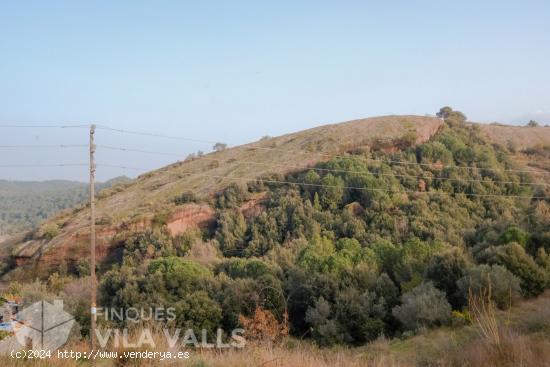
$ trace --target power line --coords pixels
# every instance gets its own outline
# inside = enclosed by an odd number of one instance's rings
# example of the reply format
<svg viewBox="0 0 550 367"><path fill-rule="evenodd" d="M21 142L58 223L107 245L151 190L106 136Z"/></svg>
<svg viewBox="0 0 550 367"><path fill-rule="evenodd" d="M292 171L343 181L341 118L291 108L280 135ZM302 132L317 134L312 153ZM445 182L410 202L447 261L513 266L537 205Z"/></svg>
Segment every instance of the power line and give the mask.
<svg viewBox="0 0 550 367"><path fill-rule="evenodd" d="M316 152L309 152L302 150L291 150L278 148L264 147L248 147L248 149L253 149L283 152L301 154L312 154L326 157L342 159L361 159L384 163L410 165L415 165L429 167L433 167L438 169L447 168L473 170L481 169L486 171L501 172L532 173L546 175L550 174L549 172L542 172L534 170L504 169L480 167L461 166L453 165L443 165L435 163L430 163L412 162L396 160L388 160L373 158L348 156L334 155L326 153ZM149 132L138 131L114 128L104 125L97 125L96 129L111 131L120 133L170 139L181 140L209 144L213 144L218 143L215 141L205 140L185 137L181 136L174 136ZM89 124L74 125L41 125L33 124L31 125L0 125L0 127L29 128L80 128L89 127Z"/></svg>
<svg viewBox="0 0 550 367"><path fill-rule="evenodd" d="M273 167L281 167L294 168L304 170L311 170L323 172L348 173L365 176L370 175L392 177L408 178L460 182L477 182L486 183L486 180L472 179L464 179L448 177L440 177L422 176L403 174L396 174L372 172L363 172L351 170L322 168L278 163L268 163L245 160L239 160L240 163ZM173 153L169 153L145 150L104 145L97 145L101 148L128 152L135 152L149 154L181 157L182 155ZM550 186L550 184L533 182L521 182L498 180L491 180L492 183L527 185L533 185ZM206 157L203 156L198 159L213 161L219 161L219 159Z"/></svg>
<svg viewBox="0 0 550 367"><path fill-rule="evenodd" d="M134 167L130 166L121 165L105 164L96 164L96 166L100 167L119 168L119 169L132 170L147 171L152 169Z"/></svg>
<svg viewBox="0 0 550 367"><path fill-rule="evenodd" d="M84 166L88 166L88 164L86 163L61 163L57 164L4 164L0 165L0 167L5 167L10 168L10 167L14 168L27 167L65 167Z"/></svg>
<svg viewBox="0 0 550 367"><path fill-rule="evenodd" d="M478 170L480 169L488 171L497 172L534 173L545 175L549 175L549 172L542 172L534 170L506 169L489 168L451 165L445 165L433 163L410 162L406 161L381 159L373 158L350 156L334 155L326 153L316 152L309 152L302 150L291 150L278 148L250 146L242 148L249 149L255 149L262 150L283 152L287 153L315 155L332 158L357 160L360 159L384 163L410 165L415 165L439 169L446 168L473 170ZM113 128L104 125L100 125L96 128L121 133L179 140L210 144L215 144L215 141L204 140L184 137L180 136L173 136L161 134L128 130ZM258 144L256 143L247 144L247 145Z"/></svg>
<svg viewBox="0 0 550 367"><path fill-rule="evenodd" d="M268 179L266 179L259 177L245 177L243 176L235 177L219 175L211 175L193 172L191 173L182 173L188 176L203 177L232 180L233 181L257 181L270 183L316 187L339 188L350 190L376 191L381 192L401 193L424 194L462 195L477 197L495 197L518 198L541 199L550 199L550 198L542 196L530 196L530 197L519 195L484 194L468 193L453 193L437 191L426 191L404 190L394 190L378 188L347 186L341 186L288 181ZM137 170L147 170L144 168L132 167L107 164L97 164L100 166L115 168Z"/></svg>
<svg viewBox="0 0 550 367"><path fill-rule="evenodd" d="M73 124L54 125L42 124L0 124L0 128L60 128L64 129L75 128L89 128L90 124L77 124L79 125Z"/></svg>
<svg viewBox="0 0 550 367"><path fill-rule="evenodd" d="M104 145L99 144L97 147L111 150L115 150L129 152L135 152L148 154L159 155L178 157L182 157L184 155L174 153L170 153L154 151L137 149L131 148L112 146L108 145Z"/></svg>
<svg viewBox="0 0 550 367"><path fill-rule="evenodd" d="M218 142L205 140L183 137L181 136L173 136L155 133L127 130L123 129L113 128L103 125L97 125L96 129L111 131L120 133L133 135L148 136L167 139L180 140L209 144L215 144Z"/></svg>
<svg viewBox="0 0 550 367"><path fill-rule="evenodd" d="M310 152L295 150L294 151L274 148L260 147L253 147L252 149L279 151L290 153L315 154L332 158L358 160L365 160L384 163L397 164L421 166L439 169L447 168L473 170L483 170L495 172L504 172L527 173L550 174L547 172L541 172L533 170L504 169L480 167L461 166L453 165L446 165L434 163L409 162L407 161L391 160L374 158L351 156L332 155L327 153ZM472 163L478 163L477 161Z"/></svg>
<svg viewBox="0 0 550 367"><path fill-rule="evenodd" d="M82 144L78 144L68 145L62 144L60 145L0 145L0 148L5 149L30 148L75 148L88 147L88 145Z"/></svg>

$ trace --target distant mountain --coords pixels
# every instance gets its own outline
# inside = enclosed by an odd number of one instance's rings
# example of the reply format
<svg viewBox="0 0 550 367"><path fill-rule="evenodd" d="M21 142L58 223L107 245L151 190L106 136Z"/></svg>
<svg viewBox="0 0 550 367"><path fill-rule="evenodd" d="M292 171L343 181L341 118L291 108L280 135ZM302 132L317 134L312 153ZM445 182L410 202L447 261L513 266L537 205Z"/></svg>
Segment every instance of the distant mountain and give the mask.
<svg viewBox="0 0 550 367"><path fill-rule="evenodd" d="M86 183L64 180L36 181L18 181L0 180L0 238L18 232L35 228L40 222L55 214L67 208L72 207L88 199L88 187ZM118 177L104 183L100 183L96 185L98 191L112 186L117 183L130 180L126 177Z"/></svg>

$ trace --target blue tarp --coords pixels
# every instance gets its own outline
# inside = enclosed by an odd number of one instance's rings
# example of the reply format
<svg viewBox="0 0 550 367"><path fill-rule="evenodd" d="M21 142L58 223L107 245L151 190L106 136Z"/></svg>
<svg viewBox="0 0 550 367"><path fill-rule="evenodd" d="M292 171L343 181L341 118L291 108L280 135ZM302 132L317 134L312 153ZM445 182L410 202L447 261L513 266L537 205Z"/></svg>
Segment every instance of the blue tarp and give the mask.
<svg viewBox="0 0 550 367"><path fill-rule="evenodd" d="M5 331L12 332L13 328L11 323L0 323L0 329L1 331Z"/></svg>

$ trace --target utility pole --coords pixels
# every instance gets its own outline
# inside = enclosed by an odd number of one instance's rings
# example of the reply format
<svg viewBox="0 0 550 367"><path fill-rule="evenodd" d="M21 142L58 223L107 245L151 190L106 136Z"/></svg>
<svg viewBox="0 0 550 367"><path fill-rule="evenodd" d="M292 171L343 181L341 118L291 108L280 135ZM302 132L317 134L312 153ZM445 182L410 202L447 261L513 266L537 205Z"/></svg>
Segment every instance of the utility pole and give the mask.
<svg viewBox="0 0 550 367"><path fill-rule="evenodd" d="M95 268L96 269L96 257L95 218L95 173L96 167L94 159L94 155L96 147L94 143L95 124L90 125L90 138L89 142L90 158L89 164L90 176L90 188L89 186L90 194L90 267L91 289L91 323L90 327L91 343L91 349L94 350L96 346L96 293L97 285Z"/></svg>

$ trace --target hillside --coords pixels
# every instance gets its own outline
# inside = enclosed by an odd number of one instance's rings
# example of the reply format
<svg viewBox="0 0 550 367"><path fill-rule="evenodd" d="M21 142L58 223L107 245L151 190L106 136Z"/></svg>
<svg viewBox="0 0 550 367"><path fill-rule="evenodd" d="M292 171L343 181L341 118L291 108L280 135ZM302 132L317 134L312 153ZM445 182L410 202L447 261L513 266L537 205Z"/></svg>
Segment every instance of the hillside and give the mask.
<svg viewBox="0 0 550 367"><path fill-rule="evenodd" d="M479 126L483 135L490 141L507 148L518 165L527 167L538 172L546 172L550 171L550 127L526 127L512 126L493 124L480 124ZM542 179L544 177L536 176Z"/></svg>
<svg viewBox="0 0 550 367"><path fill-rule="evenodd" d="M98 254L101 259L116 250L116 234L126 230L141 230L151 225L157 215L166 217L168 229L173 237L195 227L205 228L213 225L216 213L207 202L212 195L235 182L248 182L260 177L281 177L292 172L298 172L334 157L364 151L393 153L409 146L426 142L443 127L441 119L421 116L384 116L328 125L232 148L179 162L141 176L134 180L112 181L97 187L104 188L115 186L98 193L97 205ZM44 238L44 229L22 242L13 239L0 245L5 249L3 256L9 256L20 265L40 260L56 267L60 261L73 263L87 255L89 211L83 205L51 219L43 226L47 229L55 228L54 239ZM80 183L63 182L29 183L21 185L5 181L0 192L4 197L2 215L7 218L12 230L29 228L57 211L85 200L87 187ZM473 124L488 141L503 147L514 147L509 156L517 165L543 172L550 170L550 159L544 154L538 154L536 161L526 152L531 148L547 145L550 141L550 128L531 128L492 124ZM189 191L201 199L198 204L190 203L182 205L176 199ZM258 197L243 205L243 211L254 211L263 198ZM546 176L534 174L533 181L545 182ZM12 218L10 208L15 205L17 221Z"/></svg>
<svg viewBox="0 0 550 367"><path fill-rule="evenodd" d="M426 141L441 127L441 119L416 116L385 116L323 126L216 152L188 161L177 163L143 175L133 181L120 184L99 194L96 206L98 222L98 251L100 258L108 254L113 237L122 228L145 228L157 212L170 212L169 226L174 229L174 234L197 224L204 225L212 221L214 212L208 206L200 205L182 207L174 205L173 199L185 192L192 191L201 196L208 196L222 189L237 178L246 181L265 175L278 174L302 170L336 155L357 149L384 149L390 151L400 144L419 143ZM59 234L51 241L37 238L5 252L13 254L20 264L39 256L56 266L62 258L70 262L87 256L88 221L89 212L84 206L53 219L59 228Z"/></svg>
<svg viewBox="0 0 550 367"><path fill-rule="evenodd" d="M490 141L506 147L513 147L514 150L521 151L531 147L548 145L550 141L550 127L535 127L515 126L496 124L479 124L482 134Z"/></svg>
<svg viewBox="0 0 550 367"><path fill-rule="evenodd" d="M117 309L172 304L176 315L167 327L204 329L212 335L218 327L227 330L243 327L250 341L275 342L289 335L322 346L363 346L383 337L405 340L426 330L448 327L454 330L477 321L480 309L514 310L513 305L541 295L550 287L550 183L543 165L532 171L521 162L524 156L531 162L544 162L547 157L546 143L520 149L488 140L481 126L467 122L463 114L446 107L439 112L443 119L407 116L391 116L331 125L230 149L172 165L103 191L98 202L99 305ZM3 281L10 283L10 292L30 301L38 293L45 299L63 298L81 326L77 339L88 336L88 209L83 205L47 221L39 230L4 243ZM509 365L515 365L527 346L514 355ZM540 352L530 349L533 361ZM547 326L536 320L534 328Z"/></svg>

